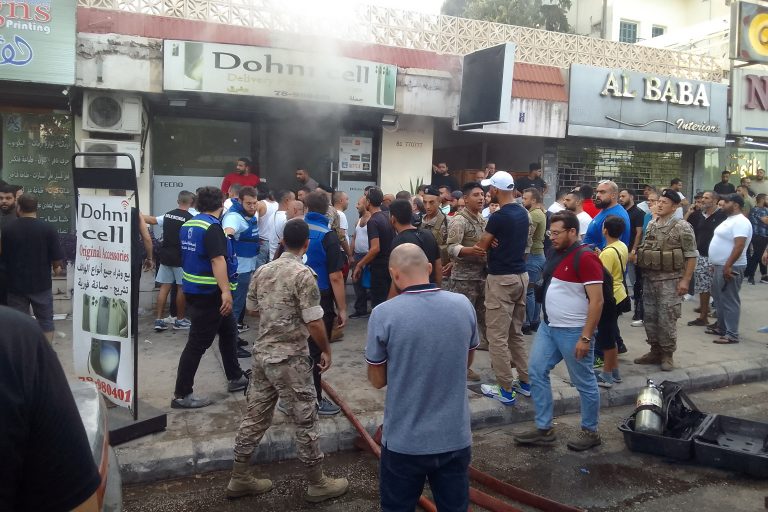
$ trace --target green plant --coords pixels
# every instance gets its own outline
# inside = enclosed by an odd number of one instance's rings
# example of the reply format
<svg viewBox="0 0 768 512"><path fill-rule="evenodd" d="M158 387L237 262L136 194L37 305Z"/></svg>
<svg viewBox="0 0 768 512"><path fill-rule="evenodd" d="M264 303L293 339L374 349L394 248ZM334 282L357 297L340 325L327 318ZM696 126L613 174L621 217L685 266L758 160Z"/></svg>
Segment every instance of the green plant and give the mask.
<svg viewBox="0 0 768 512"><path fill-rule="evenodd" d="M424 183L424 179L423 177L419 177L414 184L413 179L409 179L409 186L408 190L412 195L416 195L418 192L419 187L421 187ZM406 189L401 185L403 184L399 184L401 189Z"/></svg>

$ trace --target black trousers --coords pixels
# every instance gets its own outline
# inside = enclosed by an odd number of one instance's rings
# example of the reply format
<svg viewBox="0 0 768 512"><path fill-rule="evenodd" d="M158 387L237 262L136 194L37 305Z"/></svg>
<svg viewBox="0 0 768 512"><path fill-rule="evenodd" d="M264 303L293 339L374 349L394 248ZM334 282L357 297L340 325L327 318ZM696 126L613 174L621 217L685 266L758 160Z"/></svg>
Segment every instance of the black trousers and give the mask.
<svg viewBox="0 0 768 512"><path fill-rule="evenodd" d="M391 278L388 267L388 261L382 262L373 262L370 264L371 276L371 286L370 290L371 306L373 308L387 300L388 295L391 283Z"/></svg>
<svg viewBox="0 0 768 512"><path fill-rule="evenodd" d="M321 291L321 306L324 312L323 321L326 331L328 339L330 340L334 322L336 315L334 307L334 297L331 289L325 291ZM322 400L321 374L319 366L321 351L319 347L311 337L308 338L308 344L310 355L314 363L313 370L313 380L316 391L318 403Z"/></svg>
<svg viewBox="0 0 768 512"><path fill-rule="evenodd" d="M194 378L203 355L212 344L215 337L219 335L219 347L226 376L228 380L239 379L243 373L236 356L237 328L233 315L222 316L219 311L221 304L221 294L217 291L209 295L187 294L187 315L191 323L188 340L179 360L175 390L176 397L183 397L193 392Z"/></svg>
<svg viewBox="0 0 768 512"><path fill-rule="evenodd" d="M761 275L766 275L766 266L762 264L761 259L768 243L768 237L758 235L754 235L752 239L752 252L748 259L745 275L748 278L754 278L759 263Z"/></svg>
<svg viewBox="0 0 768 512"><path fill-rule="evenodd" d="M4 270L0 270L0 305L7 306L8 302L7 301L7 277Z"/></svg>
<svg viewBox="0 0 768 512"><path fill-rule="evenodd" d="M353 285L355 294L354 312L360 314L365 314L368 310L369 290L363 286L362 281L363 281L362 277L357 281L353 281ZM359 262L365 254L355 254L355 260Z"/></svg>

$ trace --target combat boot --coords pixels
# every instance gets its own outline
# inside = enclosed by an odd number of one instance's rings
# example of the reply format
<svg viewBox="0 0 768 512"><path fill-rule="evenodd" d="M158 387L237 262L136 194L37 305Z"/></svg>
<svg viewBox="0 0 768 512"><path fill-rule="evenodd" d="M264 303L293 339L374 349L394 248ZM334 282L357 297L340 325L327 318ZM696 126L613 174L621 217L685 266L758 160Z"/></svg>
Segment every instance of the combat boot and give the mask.
<svg viewBox="0 0 768 512"><path fill-rule="evenodd" d="M661 371L672 371L674 368L673 356L673 352L665 351L661 353Z"/></svg>
<svg viewBox="0 0 768 512"><path fill-rule="evenodd" d="M659 346L653 343L650 347L650 351L642 356L634 360L634 363L642 365L659 364L662 362L662 354Z"/></svg>
<svg viewBox="0 0 768 512"><path fill-rule="evenodd" d="M348 491L349 481L345 478L334 479L324 475L322 468L322 464L318 464L308 469L308 476L309 484L305 496L305 500L312 503L318 503L329 499L339 497Z"/></svg>
<svg viewBox="0 0 768 512"><path fill-rule="evenodd" d="M230 499L238 498L251 495L258 495L270 491L273 487L272 481L267 479L259 479L253 476L249 470L249 464L246 462L239 462L235 461L233 467L231 478L227 486L226 497Z"/></svg>

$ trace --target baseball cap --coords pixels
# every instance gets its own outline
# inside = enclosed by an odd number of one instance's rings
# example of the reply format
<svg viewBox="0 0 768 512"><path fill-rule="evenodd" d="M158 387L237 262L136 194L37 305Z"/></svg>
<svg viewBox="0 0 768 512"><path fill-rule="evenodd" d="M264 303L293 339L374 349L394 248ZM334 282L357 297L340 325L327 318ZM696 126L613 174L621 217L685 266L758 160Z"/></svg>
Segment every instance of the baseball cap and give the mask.
<svg viewBox="0 0 768 512"><path fill-rule="evenodd" d="M492 186L498 189L506 191L510 191L514 189L514 179L508 172L504 171L497 171L493 176L487 179L482 180L481 184L483 187Z"/></svg>
<svg viewBox="0 0 768 512"><path fill-rule="evenodd" d="M744 206L744 200L742 196L736 193L732 194L730 194L720 197L725 201L732 202L738 204L742 209Z"/></svg>
<svg viewBox="0 0 768 512"><path fill-rule="evenodd" d="M439 191L436 187L430 186L424 190L424 194L427 195L439 196L441 195Z"/></svg>
<svg viewBox="0 0 768 512"><path fill-rule="evenodd" d="M674 204L678 204L681 202L681 198L678 192L674 190L670 189L666 189L662 192L661 197L665 197L671 200Z"/></svg>

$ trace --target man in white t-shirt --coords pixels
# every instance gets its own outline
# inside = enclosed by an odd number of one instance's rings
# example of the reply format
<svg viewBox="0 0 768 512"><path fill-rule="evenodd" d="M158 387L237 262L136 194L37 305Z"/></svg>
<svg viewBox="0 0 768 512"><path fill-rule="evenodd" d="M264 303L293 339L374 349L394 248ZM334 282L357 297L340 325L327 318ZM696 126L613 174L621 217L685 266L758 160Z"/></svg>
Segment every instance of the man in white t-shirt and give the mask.
<svg viewBox="0 0 768 512"><path fill-rule="evenodd" d="M552 214L566 209L564 203L564 199L568 192L567 189L560 189L557 196L556 201L551 204L547 209L547 213L548 212Z"/></svg>
<svg viewBox="0 0 768 512"><path fill-rule="evenodd" d="M277 204L277 209L274 214L272 229L269 235L269 261L273 260L283 234L285 225L287 221L287 211L295 199L295 195L292 191L286 190L281 190L276 193L275 199Z"/></svg>
<svg viewBox="0 0 768 512"><path fill-rule="evenodd" d="M368 253L369 249L368 230L367 225L370 215L366 208L365 196L361 196L356 205L359 216L352 239L352 245L354 253L354 264L356 265ZM352 319L363 318L368 317L370 313L368 311L369 287L364 286L365 274L361 278L353 282L356 298L354 305L355 312L348 317Z"/></svg>
<svg viewBox="0 0 768 512"><path fill-rule="evenodd" d="M682 192L683 184L682 180L678 178L673 178L670 183L670 188L676 192L680 196L681 200L680 204L678 208L673 215L674 218L683 219L684 217L684 211L689 205L689 201L685 197Z"/></svg>
<svg viewBox="0 0 768 512"><path fill-rule="evenodd" d="M270 261L269 250L270 242L273 237L275 214L279 206L272 193L268 189L266 183L260 183L257 187L260 202L258 215L258 222L260 242L259 264L265 264Z"/></svg>
<svg viewBox="0 0 768 512"><path fill-rule="evenodd" d="M721 336L712 341L717 344L730 344L739 342L740 299L739 294L746 266L746 253L752 237L752 224L742 213L744 202L743 198L737 194L722 196L723 203L722 210L729 216L715 230L709 246L709 261L714 269L711 291L718 314L716 327L711 327L707 332Z"/></svg>
<svg viewBox="0 0 768 512"><path fill-rule="evenodd" d="M344 212L345 212L349 205L349 197L344 191L338 191L333 194L332 198L334 207L337 211L339 216L340 229L343 233L343 238L340 238L340 242L349 262L351 262L353 258L353 252L349 244L349 231L348 220Z"/></svg>
<svg viewBox="0 0 768 512"><path fill-rule="evenodd" d="M563 200L566 209L573 212L576 215L580 225L579 232L580 239L583 239L592 220L591 216L583 210L583 197L578 189L574 189L574 190L566 194Z"/></svg>

